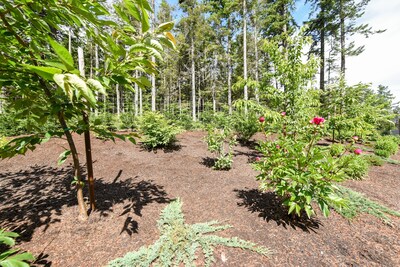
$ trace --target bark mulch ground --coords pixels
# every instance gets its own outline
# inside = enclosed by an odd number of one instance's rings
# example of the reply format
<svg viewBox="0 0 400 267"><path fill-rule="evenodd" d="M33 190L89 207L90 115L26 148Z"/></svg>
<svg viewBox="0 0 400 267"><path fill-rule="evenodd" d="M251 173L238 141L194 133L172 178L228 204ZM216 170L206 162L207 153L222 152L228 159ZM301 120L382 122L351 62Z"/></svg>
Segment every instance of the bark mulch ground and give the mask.
<svg viewBox="0 0 400 267"><path fill-rule="evenodd" d="M72 164L68 161L61 166L57 166L57 158L67 145L64 139L53 139L24 156L19 156L9 160L0 161L0 226L21 233L19 248L32 252L38 259L34 266L50 266L75 267L104 266L110 261L142 246L152 244L158 237L156 222L162 209L172 200L179 197L183 202L183 209L187 222L192 223L218 220L225 224L229 224L234 227L219 234L226 236L236 236L268 247L276 252L270 259L238 249L217 248L215 266L400 266L400 218L393 218L393 227L384 224L378 219L369 215L363 215L350 222L334 212L326 219L320 214L311 219L293 220L281 206L277 197L272 193L261 193L257 191L256 173L249 164L258 154L248 146L236 146L233 168L229 171L216 171L209 167L213 157L206 149L206 145L202 140L205 132L187 132L180 135L176 146L166 150L148 151L130 143L103 141L93 138L93 152L98 210L90 215L89 221L82 223L77 220L77 209L72 180ZM373 167L364 181L346 181L346 185L393 209L400 210L400 166L386 164L381 167ZM78 147L83 151L83 139L77 138ZM400 159L399 154L394 159Z"/></svg>

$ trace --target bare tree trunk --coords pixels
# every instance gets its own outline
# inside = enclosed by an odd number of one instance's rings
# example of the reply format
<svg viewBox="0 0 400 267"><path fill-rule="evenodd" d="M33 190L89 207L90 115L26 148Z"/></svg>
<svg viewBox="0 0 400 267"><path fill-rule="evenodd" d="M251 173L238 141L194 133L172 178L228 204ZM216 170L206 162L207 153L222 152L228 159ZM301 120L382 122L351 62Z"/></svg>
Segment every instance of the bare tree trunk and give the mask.
<svg viewBox="0 0 400 267"><path fill-rule="evenodd" d="M181 91L181 85L180 78L178 78L178 103L180 116L182 113L182 106Z"/></svg>
<svg viewBox="0 0 400 267"><path fill-rule="evenodd" d="M156 90L155 73L151 74L151 85L152 83L151 92L151 109L153 112L156 111ZM151 5L152 3L152 8L154 12L152 12L151 27L152 31L154 31L155 23L155 2L156 1L152 0ZM151 59L154 63L155 61L155 57L153 56L152 55Z"/></svg>
<svg viewBox="0 0 400 267"><path fill-rule="evenodd" d="M116 84L115 88L116 92L116 109L118 110L116 110L118 118L120 117L120 95L119 84Z"/></svg>
<svg viewBox="0 0 400 267"><path fill-rule="evenodd" d="M97 42L95 45L95 52L94 50L95 54L95 77L98 78L99 74L99 52L98 54L99 50ZM97 117L98 113L98 108L96 108L95 110L95 114ZM98 102L99 98L98 93L96 93L96 99Z"/></svg>
<svg viewBox="0 0 400 267"><path fill-rule="evenodd" d="M139 112L138 111L138 106L139 90L138 86L135 82L135 86L134 101L134 111L135 117L137 117ZM139 72L135 71L135 78L138 78L138 73Z"/></svg>
<svg viewBox="0 0 400 267"><path fill-rule="evenodd" d="M218 65L217 57L218 56L214 55L214 64L213 68L211 68L213 73L212 74L213 79L212 84L212 93L213 109L214 115L216 111L216 90L217 72L217 63Z"/></svg>
<svg viewBox="0 0 400 267"><path fill-rule="evenodd" d="M244 89L244 100L248 100L248 92L247 81L248 77L247 72L247 11L246 0L243 0L243 76L245 82ZM245 107L245 111L247 114L247 107Z"/></svg>
<svg viewBox="0 0 400 267"><path fill-rule="evenodd" d="M345 62L345 21L345 17L343 8L343 0L340 0L340 11L339 9L340 15L340 46L341 62L341 66L340 68L341 74L343 77L344 80L345 76L345 69L346 71Z"/></svg>
<svg viewBox="0 0 400 267"><path fill-rule="evenodd" d="M255 56L255 79L257 84L255 88L255 98L258 104L259 102L259 94L258 90L259 74L258 55L258 33L257 28L258 24L257 17L257 9L259 5L259 0L256 1L257 6L255 8L255 12L256 12L255 16L254 27L254 38Z"/></svg>
<svg viewBox="0 0 400 267"><path fill-rule="evenodd" d="M227 52L228 62L228 100L229 114L232 115L232 73L232 67L230 51L231 49L231 38L230 33L229 31L228 36ZM231 19L229 16L228 21L228 30L230 30L231 24Z"/></svg>
<svg viewBox="0 0 400 267"><path fill-rule="evenodd" d="M70 27L68 29L68 50L71 55L72 53L72 31Z"/></svg>
<svg viewBox="0 0 400 267"><path fill-rule="evenodd" d="M85 77L84 60L84 55L82 47L78 47L78 66L80 74L83 77Z"/></svg>
<svg viewBox="0 0 400 267"><path fill-rule="evenodd" d="M143 101L142 94L142 90L143 89L139 88L139 113L141 117L143 114Z"/></svg>
<svg viewBox="0 0 400 267"><path fill-rule="evenodd" d="M193 121L196 121L196 87L195 82L196 84L195 77L195 69L194 52L195 48L194 47L194 38L192 35L191 40L191 62L192 88L192 117Z"/></svg>

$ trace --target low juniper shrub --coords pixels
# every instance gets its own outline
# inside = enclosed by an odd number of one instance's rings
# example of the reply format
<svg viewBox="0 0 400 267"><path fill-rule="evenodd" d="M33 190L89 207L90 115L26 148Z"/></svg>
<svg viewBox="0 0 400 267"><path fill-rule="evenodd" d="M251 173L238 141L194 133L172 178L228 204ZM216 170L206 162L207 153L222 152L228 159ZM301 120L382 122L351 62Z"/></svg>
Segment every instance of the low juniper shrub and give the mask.
<svg viewBox="0 0 400 267"><path fill-rule="evenodd" d="M184 215L182 212L182 203L179 199L171 203L163 210L157 224L160 234L160 238L151 245L143 247L136 251L127 253L124 257L115 259L108 264L108 267L127 267L136 266L140 267L161 266L199 266L199 258L205 259L201 266L210 266L215 260L214 251L217 246L223 246L251 251L267 257L271 255L272 251L265 247L259 246L251 242L240 239L236 237L231 238L214 235L213 233L227 229L232 227L229 225L219 225L218 221L212 221L203 223L189 224L185 223Z"/></svg>

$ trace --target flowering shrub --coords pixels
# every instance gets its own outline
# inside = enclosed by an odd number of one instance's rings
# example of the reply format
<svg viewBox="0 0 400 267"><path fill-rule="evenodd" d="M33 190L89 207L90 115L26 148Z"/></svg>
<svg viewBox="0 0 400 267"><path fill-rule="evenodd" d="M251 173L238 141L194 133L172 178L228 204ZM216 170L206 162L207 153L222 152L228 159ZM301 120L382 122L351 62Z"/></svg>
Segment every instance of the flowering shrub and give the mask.
<svg viewBox="0 0 400 267"><path fill-rule="evenodd" d="M231 168L233 161L233 146L236 145L236 137L229 130L225 129L209 129L206 137L205 138L205 142L207 143L209 151L216 154L217 158L214 164L214 169L221 170L228 170Z"/></svg>
<svg viewBox="0 0 400 267"><path fill-rule="evenodd" d="M324 216L329 216L329 208L328 204L334 203L334 205L344 205L345 201L335 194L335 187L333 183L342 181L345 177L340 162L340 158L335 158L326 150L316 145L325 132L323 125L326 119L320 117L314 117L309 124L305 123L298 126L297 134L286 132L285 125L285 121L282 122L282 129L278 137L275 141L267 141L260 143L259 150L264 156L259 161L255 161L253 165L256 170L261 171L257 178L261 183L259 187L263 190L272 189L283 198L283 204L288 207L288 214L294 213L300 216L304 210L309 218L315 213L311 204L313 201L317 202Z"/></svg>

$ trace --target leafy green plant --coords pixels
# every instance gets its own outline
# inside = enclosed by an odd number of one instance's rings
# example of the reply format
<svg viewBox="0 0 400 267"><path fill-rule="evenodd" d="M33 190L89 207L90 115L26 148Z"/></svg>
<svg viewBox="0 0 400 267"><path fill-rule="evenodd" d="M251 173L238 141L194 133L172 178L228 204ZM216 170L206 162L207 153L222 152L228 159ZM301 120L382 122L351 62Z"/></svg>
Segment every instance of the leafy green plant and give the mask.
<svg viewBox="0 0 400 267"><path fill-rule="evenodd" d="M392 220L386 215L391 215L395 216L400 217L400 211L395 211L376 202L369 199L361 193L357 192L345 187L341 186L337 186L336 193L347 201L345 206L339 207L333 205L333 208L340 214L344 217L348 219L352 219L361 213L367 213L376 217L380 219L385 223L390 225Z"/></svg>
<svg viewBox="0 0 400 267"><path fill-rule="evenodd" d="M116 259L110 262L108 267L141 266L139 267L158 266L196 266L195 261L198 257L199 249L204 255L204 266L210 266L215 260L213 254L215 247L220 245L230 247L239 248L252 251L264 256L269 256L272 252L265 247L259 246L251 242L240 239L236 237L230 238L221 237L209 234L211 233L227 229L231 227L230 225L218 225L218 221L214 221L203 223L199 223L190 225L185 223L184 216L182 212L182 202L178 199L167 206L162 212L158 224L158 228L160 232L160 237L154 244L147 247L141 247L138 251L127 253L124 257Z"/></svg>
<svg viewBox="0 0 400 267"><path fill-rule="evenodd" d="M0 245L6 245L4 246L0 246L0 266L5 267L28 267L30 266L28 262L36 260L35 259L32 254L26 252L22 253L18 253L18 249L9 249L9 247L13 247L15 244L15 240L19 235L13 232L8 232L3 229L0 229ZM7 248L3 250L6 246Z"/></svg>
<svg viewBox="0 0 400 267"><path fill-rule="evenodd" d="M144 137L143 143L147 148L151 148L164 147L171 145L176 141L176 135L181 132L180 128L173 125L173 123L167 119L161 114L156 112L146 112L139 120L139 128L140 132Z"/></svg>
<svg viewBox="0 0 400 267"><path fill-rule="evenodd" d="M206 138L205 136L205 141L208 147L208 151L217 155L217 158L214 164L214 169L219 170L229 170L233 163L233 146L237 144L235 135L233 135L231 131L227 129L209 129Z"/></svg>
<svg viewBox="0 0 400 267"><path fill-rule="evenodd" d="M391 155L392 155L396 154L398 150L398 146L397 141L396 139L391 137L392 136L383 136L376 141L375 146L375 154L379 156L381 156L387 158Z"/></svg>
<svg viewBox="0 0 400 267"><path fill-rule="evenodd" d="M371 154L367 155L363 155L363 158L367 161L370 166L381 166L385 163L384 159L383 159L379 156Z"/></svg>
<svg viewBox="0 0 400 267"><path fill-rule="evenodd" d="M330 146L330 153L333 157L337 157L343 154L344 153L346 149L344 145L342 144L335 143Z"/></svg>
<svg viewBox="0 0 400 267"><path fill-rule="evenodd" d="M261 182L260 186L261 190L273 189L283 200L283 204L289 208L288 213L296 213L299 217L304 210L309 218L315 213L311 204L315 200L325 217L329 215L329 208L328 203L334 202L339 206L344 204L344 200L336 195L334 182L341 182L344 178L344 174L338 158L332 157L328 150L322 148L316 144L325 135L323 124L325 120L320 117L316 117L308 123L303 122L302 126L298 124L298 134L288 133L284 124L278 138L274 141L260 142L259 151L264 155L252 165L261 173L256 178Z"/></svg>
<svg viewBox="0 0 400 267"><path fill-rule="evenodd" d="M1 137L0 135L0 148L1 148L7 144L8 142L6 138L5 137Z"/></svg>
<svg viewBox="0 0 400 267"><path fill-rule="evenodd" d="M348 179L361 180L368 173L369 165L368 161L363 157L361 157L357 155L351 154L347 154L349 155L344 155L340 160L340 164L341 168L343 168L345 174Z"/></svg>

